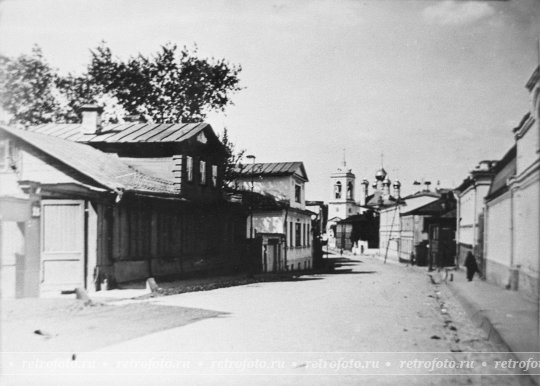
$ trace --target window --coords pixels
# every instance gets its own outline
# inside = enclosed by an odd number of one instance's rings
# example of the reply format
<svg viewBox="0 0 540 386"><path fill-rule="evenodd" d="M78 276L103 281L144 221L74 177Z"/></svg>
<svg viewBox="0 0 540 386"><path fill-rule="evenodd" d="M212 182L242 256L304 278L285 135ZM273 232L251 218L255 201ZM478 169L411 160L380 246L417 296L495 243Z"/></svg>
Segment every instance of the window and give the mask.
<svg viewBox="0 0 540 386"><path fill-rule="evenodd" d="M200 182L201 184L205 184L206 182L206 162L201 160L200 163Z"/></svg>
<svg viewBox="0 0 540 386"><path fill-rule="evenodd" d="M13 171L20 172L20 154L18 150L13 143L6 139L7 140L0 140L0 172L5 171Z"/></svg>
<svg viewBox="0 0 540 386"><path fill-rule="evenodd" d="M303 202L301 201L302 193L302 186L297 184L295 186L295 202L299 203Z"/></svg>
<svg viewBox="0 0 540 386"><path fill-rule="evenodd" d="M294 245L293 240L294 231L293 228L293 224L291 221L289 224L289 246L292 247Z"/></svg>
<svg viewBox="0 0 540 386"><path fill-rule="evenodd" d="M352 200L354 199L353 183L350 181L347 186L347 199Z"/></svg>
<svg viewBox="0 0 540 386"><path fill-rule="evenodd" d="M335 198L337 199L341 199L341 196L342 186L340 181L337 181L335 185Z"/></svg>
<svg viewBox="0 0 540 386"><path fill-rule="evenodd" d="M9 144L8 140L3 140L1 141L0 142L0 171L7 171L9 166Z"/></svg>
<svg viewBox="0 0 540 386"><path fill-rule="evenodd" d="M215 188L217 185L218 169L217 165L212 165L212 183Z"/></svg>
<svg viewBox="0 0 540 386"><path fill-rule="evenodd" d="M308 238L307 241L307 245L310 246L311 233L310 224L308 224L307 227L307 234Z"/></svg>
<svg viewBox="0 0 540 386"><path fill-rule="evenodd" d="M204 133L205 132L201 132L197 137L197 141L204 144L207 143L207 138Z"/></svg>
<svg viewBox="0 0 540 386"><path fill-rule="evenodd" d="M189 156L187 156L186 159L186 164L187 180L189 181L193 181L193 158Z"/></svg>
<svg viewBox="0 0 540 386"><path fill-rule="evenodd" d="M295 245L296 247L300 247L301 245L301 225L298 221L295 225Z"/></svg>

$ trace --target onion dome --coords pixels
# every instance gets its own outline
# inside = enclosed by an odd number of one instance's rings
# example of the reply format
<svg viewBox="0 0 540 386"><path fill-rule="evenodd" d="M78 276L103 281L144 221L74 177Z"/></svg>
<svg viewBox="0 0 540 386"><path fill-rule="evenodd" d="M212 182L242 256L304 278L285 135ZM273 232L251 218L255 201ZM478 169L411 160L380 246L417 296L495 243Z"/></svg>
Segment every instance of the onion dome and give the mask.
<svg viewBox="0 0 540 386"><path fill-rule="evenodd" d="M386 178L387 174L387 172L383 169L385 168L382 168L376 172L375 177L378 181L382 181Z"/></svg>
<svg viewBox="0 0 540 386"><path fill-rule="evenodd" d="M388 186L391 184L391 180L390 182L389 178L385 178L383 181L383 185Z"/></svg>
<svg viewBox="0 0 540 386"><path fill-rule="evenodd" d="M367 179L363 179L361 183L363 185L367 186L369 185L369 181Z"/></svg>
<svg viewBox="0 0 540 386"><path fill-rule="evenodd" d="M402 185L401 184L399 180L397 180L393 183L393 187L398 188Z"/></svg>

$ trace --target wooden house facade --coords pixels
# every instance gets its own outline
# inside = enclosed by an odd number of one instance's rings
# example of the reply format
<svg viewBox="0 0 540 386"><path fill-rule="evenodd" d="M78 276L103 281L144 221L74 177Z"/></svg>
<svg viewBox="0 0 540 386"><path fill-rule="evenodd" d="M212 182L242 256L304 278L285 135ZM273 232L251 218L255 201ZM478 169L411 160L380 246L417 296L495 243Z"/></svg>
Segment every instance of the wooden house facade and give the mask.
<svg viewBox="0 0 540 386"><path fill-rule="evenodd" d="M159 125L134 124L100 129L101 140L92 145L92 141L97 135L80 132L83 125L47 125L23 130L0 126L0 142L7 150L7 166L0 171L0 242L2 258L2 296L24 297L85 287L90 291L133 280L191 274L195 272L241 269L245 240L247 213L240 204L232 204L223 199L221 187L224 153L210 126L205 124L181 125L165 125L158 130ZM146 137L142 142L123 142L131 129ZM161 137L161 142L150 140Z"/></svg>
<svg viewBox="0 0 540 386"><path fill-rule="evenodd" d="M247 237L253 238L260 234L264 234L263 240L273 240L269 235L274 235L273 242L278 243L278 264L266 264L262 261L262 267L269 271L279 271L288 270L293 271L309 269L313 267L313 246L312 217L315 213L306 209L305 194L305 183L309 182L303 162L278 162L274 163L254 163L237 172L236 183L243 190L244 197L252 197L245 200L252 207L247 226ZM261 248L265 249L265 243Z"/></svg>

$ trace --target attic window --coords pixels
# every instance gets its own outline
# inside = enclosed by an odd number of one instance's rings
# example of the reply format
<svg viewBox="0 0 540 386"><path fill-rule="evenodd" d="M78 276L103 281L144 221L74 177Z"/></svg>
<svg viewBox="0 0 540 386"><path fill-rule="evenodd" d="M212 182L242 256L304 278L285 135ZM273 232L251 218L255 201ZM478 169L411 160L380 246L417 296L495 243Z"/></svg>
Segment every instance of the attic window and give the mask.
<svg viewBox="0 0 540 386"><path fill-rule="evenodd" d="M301 203L302 192L302 188L301 185L296 184L295 187L295 202L300 203Z"/></svg>
<svg viewBox="0 0 540 386"><path fill-rule="evenodd" d="M207 143L207 138L204 133L205 132L200 132L202 133L199 133L197 137L197 141L204 144Z"/></svg>

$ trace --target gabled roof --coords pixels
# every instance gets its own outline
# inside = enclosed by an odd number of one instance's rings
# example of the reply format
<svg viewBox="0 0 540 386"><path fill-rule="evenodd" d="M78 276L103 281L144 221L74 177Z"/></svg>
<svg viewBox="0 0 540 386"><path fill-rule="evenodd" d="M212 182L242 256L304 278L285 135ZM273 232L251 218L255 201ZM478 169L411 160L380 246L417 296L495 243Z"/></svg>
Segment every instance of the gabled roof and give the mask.
<svg viewBox="0 0 540 386"><path fill-rule="evenodd" d="M435 191L427 191L423 190L425 191L420 191L409 195L404 197L403 196L403 200L407 200L412 198L423 197L430 197L437 198L441 196L441 195L439 192ZM448 189L444 189L445 191Z"/></svg>
<svg viewBox="0 0 540 386"><path fill-rule="evenodd" d="M242 169L238 168L235 170L239 178L240 177L263 176L283 176L296 174L299 177L307 182L308 179L303 162L298 161L294 162L286 162L264 163L245 164Z"/></svg>
<svg viewBox="0 0 540 386"><path fill-rule="evenodd" d="M105 126L96 134L82 134L82 124L64 124L52 123L29 127L28 131L56 137L72 141L94 143L135 143L170 142L181 142L196 135L206 128L211 126L206 123L177 123L173 124L141 123L127 122L129 123L113 124Z"/></svg>
<svg viewBox="0 0 540 386"><path fill-rule="evenodd" d="M32 147L34 151L44 154L58 161L69 169L90 179L104 187L117 192L130 190L140 192L168 194L176 194L172 181L149 176L124 163L115 155L107 154L87 145L66 140L52 136L5 126L0 126L0 133L4 132L10 137Z"/></svg>
<svg viewBox="0 0 540 386"><path fill-rule="evenodd" d="M258 192L254 192L243 190L238 192L238 194L242 195L242 202L243 202L249 205L255 210L280 210L288 207L288 203L281 200L270 194L266 194Z"/></svg>
<svg viewBox="0 0 540 386"><path fill-rule="evenodd" d="M128 165L141 172L147 175L169 181L174 181L173 170L173 161L172 157L146 158L120 157L120 160Z"/></svg>
<svg viewBox="0 0 540 386"><path fill-rule="evenodd" d="M362 213L364 214L358 214L350 216L343 220L339 221L340 224L355 223L361 223L368 222L372 220L374 216L370 214ZM366 212L369 213L371 212Z"/></svg>
<svg viewBox="0 0 540 386"><path fill-rule="evenodd" d="M512 146L498 163L494 171L495 175L491 184L490 189L486 198L488 200L492 199L507 191L508 190L507 181L508 179L516 174L516 158L517 154L516 145Z"/></svg>
<svg viewBox="0 0 540 386"><path fill-rule="evenodd" d="M424 205L413 209L408 211L401 212L400 216L414 215L418 215L441 216L447 214L455 209L456 204L453 196L449 194L434 201L428 203Z"/></svg>

